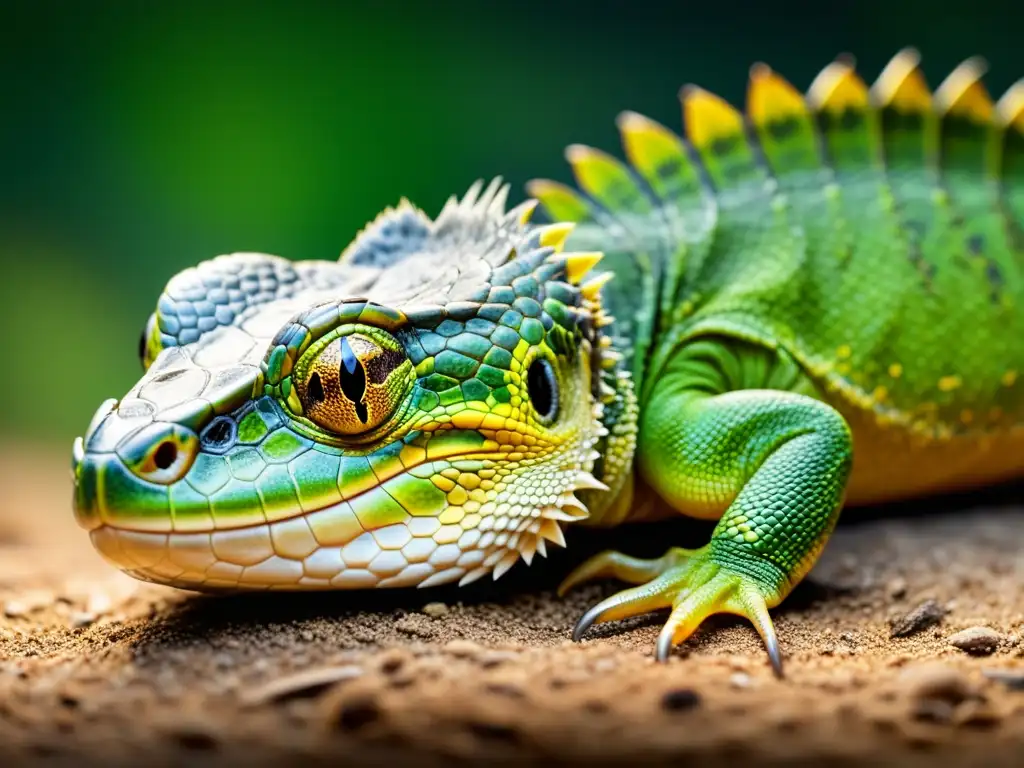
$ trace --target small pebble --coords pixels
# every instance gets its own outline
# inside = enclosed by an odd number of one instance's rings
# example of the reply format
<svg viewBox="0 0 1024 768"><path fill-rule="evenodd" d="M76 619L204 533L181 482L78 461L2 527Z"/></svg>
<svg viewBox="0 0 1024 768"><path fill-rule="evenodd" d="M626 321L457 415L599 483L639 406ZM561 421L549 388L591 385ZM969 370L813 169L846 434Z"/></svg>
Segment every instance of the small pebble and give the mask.
<svg viewBox="0 0 1024 768"><path fill-rule="evenodd" d="M901 599L906 595L907 589L907 584L904 578L900 577L895 577L887 583L887 592L892 599Z"/></svg>
<svg viewBox="0 0 1024 768"><path fill-rule="evenodd" d="M988 627L982 626L975 626L960 631L949 637L949 643L955 647L968 653L979 655L988 655L996 650L1003 636Z"/></svg>
<svg viewBox="0 0 1024 768"><path fill-rule="evenodd" d="M24 603L14 600L12 600L5 603L4 610L5 617L10 618L21 618L28 614L28 608Z"/></svg>
<svg viewBox="0 0 1024 768"><path fill-rule="evenodd" d="M738 689L746 689L751 687L752 681L750 675L743 672L737 672L729 677L729 682L732 687Z"/></svg>
<svg viewBox="0 0 1024 768"><path fill-rule="evenodd" d="M432 602L425 604L422 608L422 612L432 618L438 618L447 615L449 612L449 608L445 603L439 602Z"/></svg>
<svg viewBox="0 0 1024 768"><path fill-rule="evenodd" d="M947 610L934 600L927 600L905 615L892 621L891 625L890 638L905 637L916 634L939 623L947 615Z"/></svg>
<svg viewBox="0 0 1024 768"><path fill-rule="evenodd" d="M83 628L95 623L98 617L93 613L85 611L87 612L76 612L71 615L70 622L73 628Z"/></svg>

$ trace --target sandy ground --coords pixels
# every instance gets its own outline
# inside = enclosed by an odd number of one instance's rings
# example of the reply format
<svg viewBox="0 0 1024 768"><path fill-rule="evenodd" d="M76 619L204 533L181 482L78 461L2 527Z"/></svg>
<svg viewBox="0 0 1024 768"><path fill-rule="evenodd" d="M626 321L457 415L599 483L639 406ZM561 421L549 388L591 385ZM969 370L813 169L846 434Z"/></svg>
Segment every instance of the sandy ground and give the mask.
<svg viewBox="0 0 1024 768"><path fill-rule="evenodd" d="M560 601L551 588L580 559L611 544L637 554L659 554L668 541L692 546L708 533L704 526L673 522L614 532L569 531L569 548L530 568L518 565L497 583L438 590L210 598L137 583L102 563L71 519L67 452L11 446L0 450L0 765L196 765L302 763L306 765L445 764L489 763L722 765L1024 765L1024 515L1020 487L874 512L850 511L811 578L775 614L786 660L787 680L774 680L753 629L726 616L711 621L664 666L653 663L651 653L662 615L596 627L582 645L569 642L571 625L586 607L615 588L610 582L583 588ZM970 652L951 646L950 637L974 625L997 633ZM892 638L892 625L923 604L927 607L902 623L909 636Z"/></svg>

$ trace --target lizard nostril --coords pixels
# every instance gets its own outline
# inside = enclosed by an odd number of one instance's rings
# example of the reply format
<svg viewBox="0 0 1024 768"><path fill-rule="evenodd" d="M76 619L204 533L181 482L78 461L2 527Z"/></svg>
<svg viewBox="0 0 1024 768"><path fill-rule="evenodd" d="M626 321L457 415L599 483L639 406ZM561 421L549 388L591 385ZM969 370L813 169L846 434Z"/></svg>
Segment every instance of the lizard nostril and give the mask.
<svg viewBox="0 0 1024 768"><path fill-rule="evenodd" d="M177 458L177 446L172 442L165 440L157 449L154 455L154 463L158 469L163 470L169 469L175 462Z"/></svg>

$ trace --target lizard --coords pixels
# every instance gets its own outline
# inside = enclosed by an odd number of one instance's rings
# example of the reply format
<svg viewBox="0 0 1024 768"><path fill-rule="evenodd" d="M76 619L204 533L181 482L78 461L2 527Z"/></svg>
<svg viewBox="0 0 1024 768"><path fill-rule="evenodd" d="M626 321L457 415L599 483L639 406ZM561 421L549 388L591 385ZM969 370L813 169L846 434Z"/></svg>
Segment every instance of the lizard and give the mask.
<svg viewBox="0 0 1024 768"><path fill-rule="evenodd" d="M804 95L765 64L751 68L745 112L695 85L681 90L684 136L632 111L618 117L625 159L579 144L565 151L577 185L530 181L525 202L507 209L508 184L478 182L432 219L404 198L362 230L336 261L295 261L255 252L218 256L172 277L140 337L143 376L124 398L104 402L72 449L75 517L104 558L139 579L197 591L350 589L466 584L566 544L562 528L573 523L607 528L680 514L717 522L707 545L644 560L611 549L586 560L566 577L558 593L591 579L611 577L632 585L591 607L572 631L578 641L592 624L668 608L655 656L663 661L713 613L748 618L763 640L772 669L782 676L782 653L770 613L815 564L843 509L997 483L1024 473L1024 183L1024 79L995 102L982 84L984 61L968 58L931 92L914 48L899 51L869 88L847 56L825 67Z"/></svg>

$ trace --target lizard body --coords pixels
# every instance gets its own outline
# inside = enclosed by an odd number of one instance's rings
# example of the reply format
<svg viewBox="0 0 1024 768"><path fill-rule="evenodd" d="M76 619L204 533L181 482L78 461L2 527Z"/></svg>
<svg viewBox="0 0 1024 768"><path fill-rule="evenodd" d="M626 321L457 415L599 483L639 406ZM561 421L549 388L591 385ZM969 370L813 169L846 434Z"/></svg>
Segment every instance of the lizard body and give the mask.
<svg viewBox="0 0 1024 768"><path fill-rule="evenodd" d="M678 512L719 521L708 545L646 561L609 551L587 561L568 577L562 589L602 575L638 584L595 605L575 628L664 607L673 608L657 645L661 659L713 612L732 612L752 619L778 672L781 660L769 612L813 566L845 502L872 503L998 481L1024 472L1024 80L993 104L980 82L983 66L973 58L956 69L932 95L912 50L898 53L870 90L843 59L823 70L805 97L764 65L752 69L746 115L698 87L682 92L686 139L633 112L618 119L628 164L582 145L566 152L581 191L541 180L529 187L554 223L530 224L533 200L505 212L506 189L497 182L449 202L434 222L405 201L366 228L337 262L294 262L254 253L218 257L171 279L143 336L145 375L124 399L105 403L74 450L75 514L105 557L139 578L194 589L320 589L467 583L563 543L563 523L609 526Z"/></svg>

